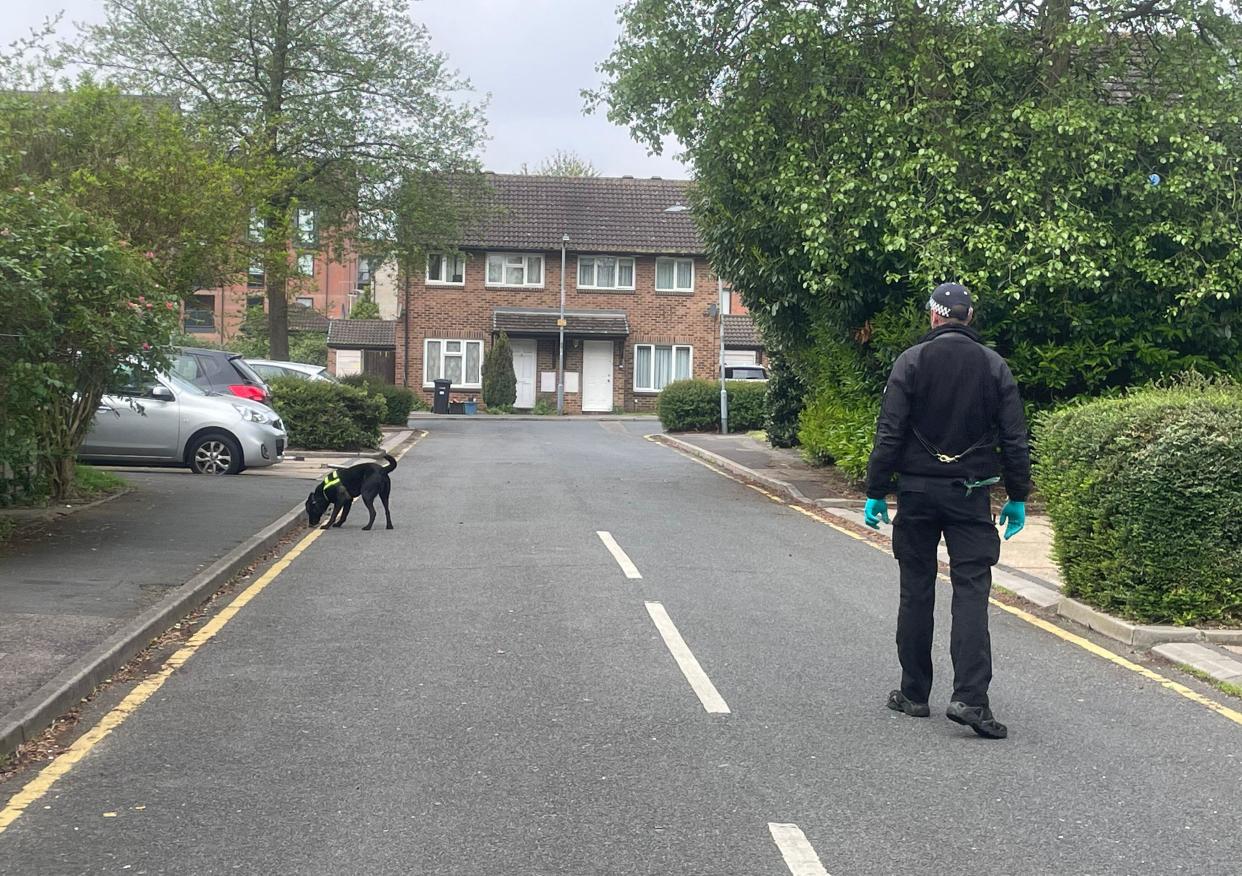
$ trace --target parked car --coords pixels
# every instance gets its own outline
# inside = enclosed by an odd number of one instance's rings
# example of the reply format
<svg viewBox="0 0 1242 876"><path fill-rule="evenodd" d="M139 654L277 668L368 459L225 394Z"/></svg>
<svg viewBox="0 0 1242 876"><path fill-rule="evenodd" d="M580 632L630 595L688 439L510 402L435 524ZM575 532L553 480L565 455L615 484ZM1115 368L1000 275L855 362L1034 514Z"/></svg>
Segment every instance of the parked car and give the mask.
<svg viewBox="0 0 1242 876"><path fill-rule="evenodd" d="M207 392L214 392L224 395L228 394L270 405L271 393L264 380L247 365L242 355L228 351L189 347L175 347L169 367L173 374L192 383Z"/></svg>
<svg viewBox="0 0 1242 876"><path fill-rule="evenodd" d="M265 381L290 377L315 381L340 382L323 366L294 362L277 361L258 359L246 359L245 363Z"/></svg>
<svg viewBox="0 0 1242 876"><path fill-rule="evenodd" d="M210 394L174 374L140 377L128 369L122 373L122 388L102 399L87 437L79 451L79 458L90 461L135 464L183 465L200 474L237 474L246 468L267 466L281 461L288 437L277 413L262 404L230 395Z"/></svg>
<svg viewBox="0 0 1242 876"><path fill-rule="evenodd" d="M764 381L768 381L768 375L764 366L754 365L725 365L725 376L726 380L743 380Z"/></svg>

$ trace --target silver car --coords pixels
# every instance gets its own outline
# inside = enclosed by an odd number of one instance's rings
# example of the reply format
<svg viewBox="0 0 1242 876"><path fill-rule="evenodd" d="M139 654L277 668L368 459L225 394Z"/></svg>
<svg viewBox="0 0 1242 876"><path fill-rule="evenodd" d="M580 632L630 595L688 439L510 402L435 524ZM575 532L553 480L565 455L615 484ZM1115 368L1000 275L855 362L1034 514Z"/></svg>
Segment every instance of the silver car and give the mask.
<svg viewBox="0 0 1242 876"><path fill-rule="evenodd" d="M324 366L312 365L303 363L257 359L246 359L245 363L265 381L291 377L315 381L340 382Z"/></svg>
<svg viewBox="0 0 1242 876"><path fill-rule="evenodd" d="M287 438L283 423L273 410L261 404L237 397L209 394L188 381L169 373L142 378L126 373L123 387L114 395L103 396L90 431L78 454L83 460L143 464L182 464L199 474L236 474L248 467L269 466L282 460Z"/></svg>

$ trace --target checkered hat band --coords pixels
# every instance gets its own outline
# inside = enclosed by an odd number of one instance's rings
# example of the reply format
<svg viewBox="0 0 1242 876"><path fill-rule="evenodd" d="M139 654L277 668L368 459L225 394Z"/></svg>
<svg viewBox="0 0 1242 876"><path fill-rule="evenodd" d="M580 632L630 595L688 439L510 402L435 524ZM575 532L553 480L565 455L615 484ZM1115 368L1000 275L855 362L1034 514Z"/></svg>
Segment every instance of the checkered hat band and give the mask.
<svg viewBox="0 0 1242 876"><path fill-rule="evenodd" d="M934 298L929 299L928 306L930 310L945 318L951 317L952 313L951 309L947 306L936 301Z"/></svg>

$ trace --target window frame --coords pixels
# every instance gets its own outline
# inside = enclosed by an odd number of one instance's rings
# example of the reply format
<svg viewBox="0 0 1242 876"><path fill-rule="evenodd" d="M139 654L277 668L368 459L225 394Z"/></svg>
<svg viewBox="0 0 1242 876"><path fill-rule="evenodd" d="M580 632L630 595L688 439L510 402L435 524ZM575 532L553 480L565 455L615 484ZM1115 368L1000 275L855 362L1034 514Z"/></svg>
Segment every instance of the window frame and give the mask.
<svg viewBox="0 0 1242 876"><path fill-rule="evenodd" d="M485 287L493 288L543 289L546 276L546 260L543 253L509 252L487 252L484 268L484 275ZM525 282L518 284L504 282L504 277L507 269L514 266L502 261L501 268L501 281L493 282L490 278L490 265L493 258L507 259L522 258L523 262L522 268L524 281L530 274L530 259L538 259L540 267L540 281L536 283Z"/></svg>
<svg viewBox="0 0 1242 876"><path fill-rule="evenodd" d="M182 321L184 330L189 334L208 333L213 333L218 330L216 316L216 300L217 296L213 293L194 293L187 299ZM190 321L191 317L191 310L190 305L192 301L200 303L204 298L210 298L210 307L204 308L197 307L192 311L196 314L200 314L205 311L210 315L210 324L196 322L192 325ZM196 316L196 320L200 318Z"/></svg>
<svg viewBox="0 0 1242 876"><path fill-rule="evenodd" d="M673 365L673 372L669 382L675 381L679 379L688 379L694 377L693 364L693 345L687 344L673 344L637 343L633 346L633 388L634 393L657 394L664 388L643 387L639 385L638 352L639 348L651 348L651 361L652 365L651 382L654 383L654 377L655 349L665 347L670 348ZM687 378L676 378L676 357L678 349L686 349L689 353L689 373Z"/></svg>
<svg viewBox="0 0 1242 876"><path fill-rule="evenodd" d="M623 256L604 254L579 254L577 258L577 269L575 275L575 285L577 289L593 291L620 292L636 291L636 258L632 256ZM616 274L619 279L621 265L622 261L628 261L630 266L631 280L629 286L621 285L604 286L598 285L599 271L597 259L613 259L616 263ZM593 260L592 271L593 282L587 286L581 283L583 260Z"/></svg>
<svg viewBox="0 0 1242 876"><path fill-rule="evenodd" d="M665 256L655 258L655 265L654 288L656 292L678 294L694 294L696 275L695 261L694 257ZM659 282L660 266L661 262L672 262L674 285L670 287L660 287ZM680 287L676 285L677 275L677 262L690 262L690 282L688 287Z"/></svg>
<svg viewBox="0 0 1242 876"><path fill-rule="evenodd" d="M465 286L466 264L466 257L464 253L453 254L445 252L432 252L427 255L425 275L425 284L431 286L444 286L461 287ZM454 259L454 265L460 260L462 281L442 280L432 279L430 275L430 258L436 255L442 259L442 268L450 258Z"/></svg>
<svg viewBox="0 0 1242 876"><path fill-rule="evenodd" d="M434 389L434 382L437 378L429 376L428 361L429 344L434 342L440 344L438 369L436 373L445 374L444 361L447 356L460 356L462 360L462 370L463 382L466 375L467 346L473 344L479 346L479 382L465 382L452 384L452 389L465 390L482 390L482 369L485 350L483 341L478 339L425 337L423 347L423 389ZM449 342L458 342L462 344L461 353L447 353L445 347Z"/></svg>
<svg viewBox="0 0 1242 876"><path fill-rule="evenodd" d="M314 208L300 207L296 209L295 222L295 238L298 249L317 249L319 241L317 217L317 212ZM308 223L303 219L309 219Z"/></svg>

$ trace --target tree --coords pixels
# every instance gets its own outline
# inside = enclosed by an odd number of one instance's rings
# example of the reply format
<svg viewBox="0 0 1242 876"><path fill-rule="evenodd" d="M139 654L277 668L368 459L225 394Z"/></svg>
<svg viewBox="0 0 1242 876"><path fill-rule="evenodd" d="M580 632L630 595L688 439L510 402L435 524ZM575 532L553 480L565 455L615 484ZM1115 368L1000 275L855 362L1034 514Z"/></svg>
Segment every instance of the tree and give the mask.
<svg viewBox="0 0 1242 876"><path fill-rule="evenodd" d="M379 308L371 293L367 292L354 303L349 312L349 319L381 319Z"/></svg>
<svg viewBox="0 0 1242 876"><path fill-rule="evenodd" d="M533 169L529 168L525 162L521 166L521 173L525 175L539 175L565 177L598 177L599 173L590 161L571 151L558 150Z"/></svg>
<svg viewBox="0 0 1242 876"><path fill-rule="evenodd" d="M273 0L263 3L234 3L227 0L107 0L107 23L85 28L78 57L130 88L177 97L193 120L263 182L253 221L266 276L271 355L279 359L288 356L287 293L291 256L324 249L338 254L349 244L369 255L391 250L400 223L414 221L402 211L411 199L406 188L422 174L474 172L481 135L481 111L452 98L468 85L447 69L444 56L431 51L428 30L411 22L407 0ZM458 204L441 202L439 212L416 216L435 223L419 232L420 239L453 239Z"/></svg>
<svg viewBox="0 0 1242 876"><path fill-rule="evenodd" d="M1220 6L1183 0L1074 5L1058 0L1022 4L976 0L927 5L908 0L832 4L712 0L704 5L634 0L622 10L623 33L603 69L607 84L591 98L656 151L666 133L679 137L695 169L694 208L710 257L813 390L819 362L841 348L859 360L875 393L891 360L926 324L921 305L935 282L957 278L976 289L984 334L1008 357L1028 396L1043 402L1139 382L1190 366L1236 370L1242 366L1234 291L1242 284L1241 92L1235 60L1242 52L1239 21Z"/></svg>
<svg viewBox="0 0 1242 876"><path fill-rule="evenodd" d="M10 403L20 394L19 418L32 425L37 439L36 468L39 480L47 484L54 499L66 499L72 490L76 451L90 429L103 393L116 382L120 364L130 368L137 378L165 365L163 346L176 326L179 302L158 284L151 257L123 244L115 226L72 205L52 184L37 187L6 189L0 197L0 307L9 316L11 329L0 374L0 403Z"/></svg>
<svg viewBox="0 0 1242 876"><path fill-rule="evenodd" d="M516 376L513 363L512 350L506 333L501 332L486 355L482 370L482 392L484 404L490 408L512 407L516 401Z"/></svg>

